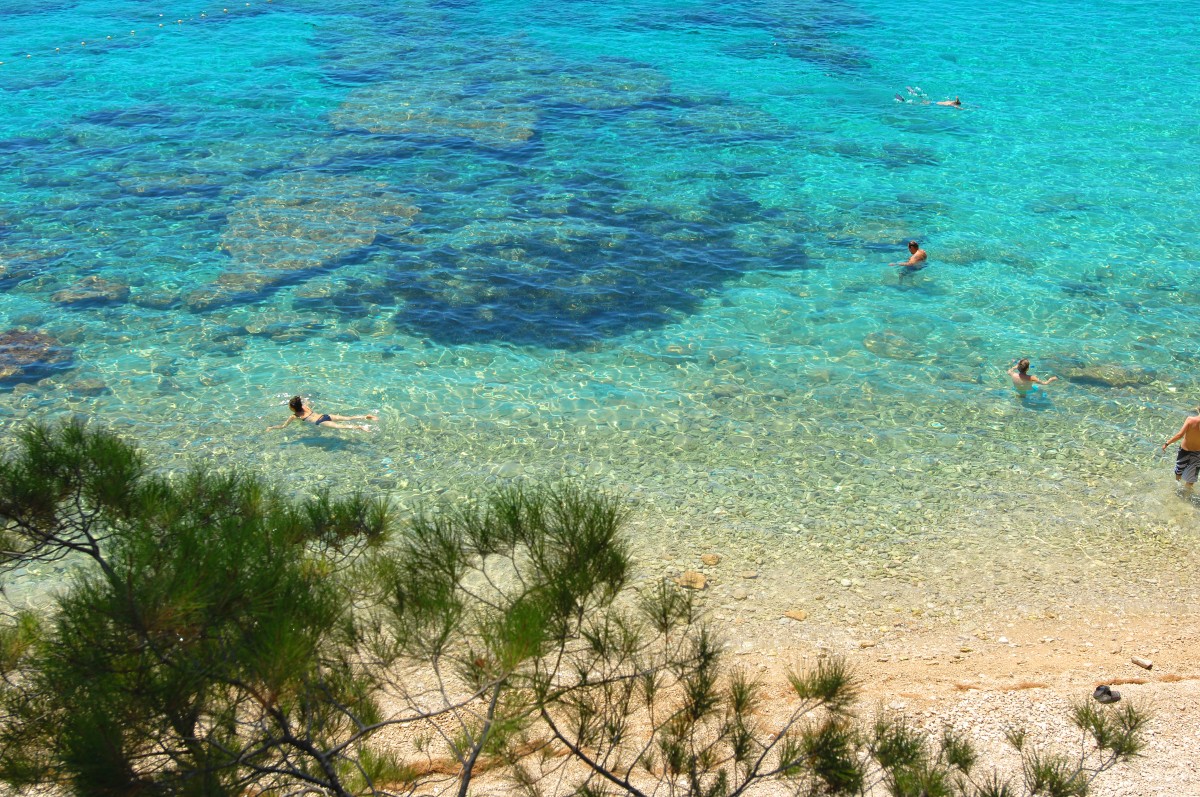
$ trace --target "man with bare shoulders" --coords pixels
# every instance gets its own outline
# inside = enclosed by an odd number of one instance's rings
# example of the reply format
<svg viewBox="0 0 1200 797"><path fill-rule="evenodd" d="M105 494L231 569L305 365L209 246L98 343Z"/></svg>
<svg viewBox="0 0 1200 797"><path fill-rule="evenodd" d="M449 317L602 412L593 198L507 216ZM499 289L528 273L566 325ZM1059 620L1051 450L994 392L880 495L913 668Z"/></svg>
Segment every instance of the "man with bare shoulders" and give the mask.
<svg viewBox="0 0 1200 797"><path fill-rule="evenodd" d="M904 276L914 274L927 266L927 253L920 246L917 240L910 240L908 244L908 249L910 253L910 258L906 261L902 261L890 263L889 266L899 267L901 270L899 273L902 280Z"/></svg>
<svg viewBox="0 0 1200 797"><path fill-rule="evenodd" d="M1175 478L1183 483L1185 491L1191 492L1197 479L1197 473L1200 468L1200 406L1194 411L1198 414L1187 418L1178 432L1161 446L1164 451L1171 444L1182 439L1175 466Z"/></svg>

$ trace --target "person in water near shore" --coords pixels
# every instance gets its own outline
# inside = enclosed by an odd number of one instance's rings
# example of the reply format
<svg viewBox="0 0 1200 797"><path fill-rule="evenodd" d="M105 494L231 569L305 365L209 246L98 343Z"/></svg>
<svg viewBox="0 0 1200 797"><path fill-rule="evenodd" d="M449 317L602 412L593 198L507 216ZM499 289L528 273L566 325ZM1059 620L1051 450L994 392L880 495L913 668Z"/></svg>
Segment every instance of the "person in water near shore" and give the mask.
<svg viewBox="0 0 1200 797"><path fill-rule="evenodd" d="M961 108L961 103L960 98L956 96L953 100L949 100L939 101L933 104L941 106L948 106L957 108Z"/></svg>
<svg viewBox="0 0 1200 797"><path fill-rule="evenodd" d="M920 246L916 240L909 240L908 247L911 257L906 261L900 261L888 264L889 266L898 267L902 269L899 273L902 280L907 275L912 275L926 267L928 255Z"/></svg>
<svg viewBox="0 0 1200 797"><path fill-rule="evenodd" d="M1037 390L1038 385L1047 385L1057 380L1056 375L1044 381L1028 373L1030 362L1026 357L1012 363L1008 373L1018 394L1023 398L1027 397Z"/></svg>
<svg viewBox="0 0 1200 797"><path fill-rule="evenodd" d="M294 396L289 402L289 407L294 414L283 423L275 426L267 427L267 430L283 429L293 420L307 421L315 425L338 429L355 429L365 431L370 431L370 427L365 424L361 425L347 424L341 422L353 420L375 420L376 416L371 414L347 416L328 414L319 414L309 407L305 407L303 400L300 396Z"/></svg>
<svg viewBox="0 0 1200 797"><path fill-rule="evenodd" d="M1200 469L1200 406L1192 411L1198 413L1187 418L1178 432L1161 446L1164 452L1170 444L1182 439L1176 460L1174 473L1177 481L1182 482L1186 492L1191 492L1197 479L1197 474Z"/></svg>

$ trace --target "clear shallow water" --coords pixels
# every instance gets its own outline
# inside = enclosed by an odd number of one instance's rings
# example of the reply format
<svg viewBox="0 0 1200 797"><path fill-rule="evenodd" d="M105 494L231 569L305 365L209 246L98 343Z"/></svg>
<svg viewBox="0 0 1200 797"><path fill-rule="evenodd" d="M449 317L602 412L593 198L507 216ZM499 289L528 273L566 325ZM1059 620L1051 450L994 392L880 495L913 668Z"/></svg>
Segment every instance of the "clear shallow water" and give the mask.
<svg viewBox="0 0 1200 797"><path fill-rule="evenodd" d="M1046 557L1137 528L1155 534L1194 533L1194 518L1170 505L1167 462L1153 453L1199 396L1193 328L1200 287L1200 238L1194 158L1200 139L1195 5L959 3L952 12L911 2L479 3L259 2L203 9L102 1L81 4L5 3L0 12L0 329L43 332L72 359L0 385L2 426L81 413L134 435L162 461L251 465L310 487L387 489L405 504L509 479L585 476L632 496L651 518L677 519L712 534L888 546L913 537L975 533L982 548L1007 519L993 510L1039 504L1064 530L1047 530ZM383 420L369 436L304 429L265 433L297 391L326 412L379 412ZM1033 357L1035 374L1061 376L1044 400L1021 403L1007 387L1003 369L1019 355ZM931 266L906 285L887 266L914 236L929 250ZM920 104L960 95L965 110Z"/></svg>

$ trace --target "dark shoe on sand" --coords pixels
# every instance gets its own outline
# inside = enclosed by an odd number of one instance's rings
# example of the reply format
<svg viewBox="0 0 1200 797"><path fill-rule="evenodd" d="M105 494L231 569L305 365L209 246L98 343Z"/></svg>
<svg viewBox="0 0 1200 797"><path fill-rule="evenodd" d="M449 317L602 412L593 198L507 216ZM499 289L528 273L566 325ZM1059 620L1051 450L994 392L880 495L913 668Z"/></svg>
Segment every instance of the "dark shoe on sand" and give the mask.
<svg viewBox="0 0 1200 797"><path fill-rule="evenodd" d="M1096 687L1093 693L1093 698L1098 702L1104 704L1115 703L1121 699L1120 693L1112 690L1108 685L1101 685Z"/></svg>

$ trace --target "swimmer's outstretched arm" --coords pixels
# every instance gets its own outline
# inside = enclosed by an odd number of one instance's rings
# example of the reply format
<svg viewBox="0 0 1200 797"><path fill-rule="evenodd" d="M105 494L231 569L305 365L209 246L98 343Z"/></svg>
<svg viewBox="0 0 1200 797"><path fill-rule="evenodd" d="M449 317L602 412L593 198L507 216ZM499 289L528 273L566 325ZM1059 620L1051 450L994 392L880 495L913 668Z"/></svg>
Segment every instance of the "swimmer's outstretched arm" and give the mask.
<svg viewBox="0 0 1200 797"><path fill-rule="evenodd" d="M267 427L266 431L281 429L287 426L291 422L296 419L296 415L292 415L287 418L282 424Z"/></svg>
<svg viewBox="0 0 1200 797"><path fill-rule="evenodd" d="M1029 379L1034 383L1040 385L1048 385L1052 382L1056 381L1059 378L1056 376L1050 377L1049 379L1044 381L1035 376L1030 375Z"/></svg>

